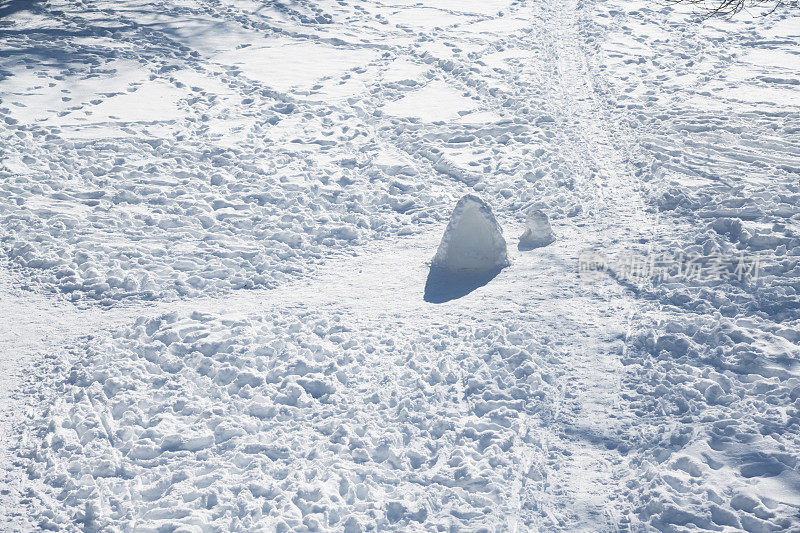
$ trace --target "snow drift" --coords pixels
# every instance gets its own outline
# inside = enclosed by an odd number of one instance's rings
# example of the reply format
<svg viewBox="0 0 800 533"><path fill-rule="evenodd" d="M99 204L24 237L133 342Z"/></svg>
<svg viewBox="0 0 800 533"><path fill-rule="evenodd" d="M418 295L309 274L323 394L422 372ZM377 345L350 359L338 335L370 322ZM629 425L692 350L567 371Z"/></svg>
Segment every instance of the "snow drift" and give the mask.
<svg viewBox="0 0 800 533"><path fill-rule="evenodd" d="M455 272L485 272L506 267L509 263L507 256L507 246L500 227L495 218L488 204L475 195L466 195L460 199L453 211L431 266Z"/></svg>

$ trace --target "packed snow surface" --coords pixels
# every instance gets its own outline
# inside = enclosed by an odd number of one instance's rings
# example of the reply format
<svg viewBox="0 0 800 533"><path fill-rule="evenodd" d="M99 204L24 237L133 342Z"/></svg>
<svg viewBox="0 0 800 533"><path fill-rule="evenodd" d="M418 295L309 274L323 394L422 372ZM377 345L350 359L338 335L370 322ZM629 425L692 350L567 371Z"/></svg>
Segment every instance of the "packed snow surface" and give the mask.
<svg viewBox="0 0 800 533"><path fill-rule="evenodd" d="M632 0L301 0L290 2L247 0L0 1L0 524L12 531L565 531L760 532L800 531L800 16L789 6L703 21L688 7ZM582 277L581 260L589 255L604 269ZM526 238L507 249L500 228ZM464 277L462 269L489 271Z"/></svg>

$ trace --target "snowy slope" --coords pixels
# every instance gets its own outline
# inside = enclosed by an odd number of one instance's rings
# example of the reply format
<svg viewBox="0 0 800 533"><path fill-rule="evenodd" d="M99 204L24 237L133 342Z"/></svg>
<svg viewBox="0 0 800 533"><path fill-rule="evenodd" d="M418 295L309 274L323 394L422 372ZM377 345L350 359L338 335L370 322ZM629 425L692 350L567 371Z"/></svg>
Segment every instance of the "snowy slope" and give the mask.
<svg viewBox="0 0 800 533"><path fill-rule="evenodd" d="M15 529L183 531L436 530L543 531L772 531L800 529L798 407L800 147L800 19L784 8L767 17L698 23L691 11L636 1L313 1L95 1L11 3L0 23L0 250L2 254L2 429L15 436L0 441L5 490L0 493L0 519ZM510 266L456 298L433 303L424 295L431 260L456 200L475 193L490 205L506 236ZM759 257L761 277L700 281L676 274L661 282L627 278L616 260L631 254ZM529 213L537 208L548 214L556 240L542 248L516 247ZM615 266L595 277L578 275L587 249Z"/></svg>

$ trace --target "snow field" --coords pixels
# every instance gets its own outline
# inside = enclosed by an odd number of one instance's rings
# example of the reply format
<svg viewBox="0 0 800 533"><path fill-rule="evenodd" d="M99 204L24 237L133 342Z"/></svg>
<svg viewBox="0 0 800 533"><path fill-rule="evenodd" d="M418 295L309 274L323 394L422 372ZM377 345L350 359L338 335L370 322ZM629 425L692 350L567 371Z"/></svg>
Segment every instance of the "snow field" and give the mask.
<svg viewBox="0 0 800 533"><path fill-rule="evenodd" d="M90 343L86 355L74 364L43 424L32 430L26 453L33 459L30 475L47 487L40 496L47 505L37 514L41 528L62 528L71 524L92 531L117 524L152 531L193 526L203 529L253 530L398 528L475 527L489 520L503 521L508 512L510 483L520 465L513 446L521 417L536 415L552 401L551 350L525 334L487 323L476 328L432 325L413 331L404 323L359 325L352 318L309 311L292 316L280 312L233 320L197 313L183 319L173 314L139 321L110 338ZM536 479L542 475L533 470L521 474Z"/></svg>
<svg viewBox="0 0 800 533"><path fill-rule="evenodd" d="M798 19L782 8L769 18L738 17L733 21L714 20L702 25L694 24L690 12L630 2L596 4L594 22L584 32L595 51L590 68L603 73L597 92L632 130L628 149L642 179L650 184L649 200L661 221L651 254L693 254L706 263L718 256L758 258L760 279L725 277L717 281L673 280L642 291L658 305L637 318L630 337L630 351L624 361L630 373L626 380L637 398L630 403L645 429L642 460L643 492L637 503L640 520L661 531L709 530L788 531L797 527L796 459L799 450L795 361L798 354L798 258L800 254L797 128L799 116L796 87L785 80L796 75L797 65L781 59L798 56Z"/></svg>
<svg viewBox="0 0 800 533"><path fill-rule="evenodd" d="M640 398L632 405L652 429L649 438L650 455L644 467L647 481L641 500L642 515L655 526L665 530L674 530L682 526L709 529L724 527L754 531L791 530L795 525L795 510L800 503L796 489L797 423L799 414L796 402L799 381L782 361L796 353L796 347L760 321L748 325L745 321L684 315L679 309L667 308L664 331L654 336L637 337L634 341L648 357L626 361L641 377Z"/></svg>
<svg viewBox="0 0 800 533"><path fill-rule="evenodd" d="M267 383L261 369L294 372L294 361L283 361L308 334L294 316L308 301L251 317L265 332L256 334L240 318L166 317L78 345L66 362L65 374L43 371L60 401L43 417L36 414L20 451L32 486L23 500L36 527L87 529L110 527L229 529L343 529L479 528L490 522L506 529L614 530L617 524L635 522L627 503L636 489L621 490L611 471L625 468L631 422L622 414L611 428L594 415L580 425L588 401L596 415L614 406L616 378L597 386L595 369L608 366L621 341L597 342L598 330L619 322L619 310L607 311L608 293L574 303L576 280L561 288L542 281L562 278L583 244L576 228L591 226L591 237L615 234L616 199L598 200L604 154L581 137L591 110L574 106L587 87L577 69L556 70L560 46L549 6L511 6L512 26L485 15L456 17L468 23L450 28L453 39L431 39L428 29L385 29L380 6L330 6L347 24L307 26L296 13L258 13L241 3L198 9L196 34L214 33L221 21L264 33L284 45L286 38L360 50L352 34L371 36L380 51L374 62L283 94L238 66L214 63L226 44L176 32L193 8L139 5L137 17L156 10L160 19L146 30L124 24L114 31L114 42L148 67L143 78L171 84L187 95L175 101L174 113L155 124L119 121L57 126L5 121L10 147L3 184L11 194L3 205L4 248L23 273L90 306L92 298L122 307L148 299L215 298L235 288L289 286L289 276L312 276L340 251L384 237L391 253L380 273L368 279L353 276L360 269L346 263L335 276L346 284L315 286L313 294L336 294L384 310L380 320L364 324L345 319L354 359L339 340L324 350L335 367L303 352L307 366L280 383ZM418 317L424 276L408 281L397 272L397 235L439 233L456 199L473 190L485 198L509 228L522 223L530 208L544 208L568 238L547 262L537 255L517 258L516 276L501 275L465 302L445 302L427 311L426 323L398 324L397 306ZM392 104L429 87L423 94L435 99L443 86L461 91L447 115L394 116ZM194 340L169 324L197 324L222 343L204 356L181 354ZM370 90L343 99L327 97L354 78ZM94 37L87 14L54 15L59 24L74 24ZM260 336L283 347L260 355L245 348ZM398 277L406 298L363 289L392 286ZM422 268L437 243L425 241L414 268ZM399 344L396 366L386 366L393 354L370 348ZM586 322L585 309L603 309L597 324ZM330 435L309 433L328 416ZM578 339L556 333L565 327L588 333ZM24 47L36 39L19 33L15 44ZM263 310L263 300L250 301L242 308ZM567 76L575 91L556 91ZM252 293L271 302L287 295ZM129 275L139 286L117 287ZM518 53L496 58L508 46ZM338 320L322 310L319 320ZM442 329L451 343L437 342ZM464 321L464 331L446 326ZM195 308L214 307L199 299Z"/></svg>
<svg viewBox="0 0 800 533"><path fill-rule="evenodd" d="M29 489L13 507L32 516L31 529L256 530L480 529L562 531L788 531L798 528L798 276L800 192L798 182L797 18L779 9L772 18L696 23L687 11L641 2L303 2L265 5L249 1L160 4L137 2L51 3L12 15L0 32L11 53L0 58L0 248L17 276L78 301L90 311L111 307L116 318L68 350L54 345L32 375L28 412L19 449ZM452 207L466 193L483 197L506 230L516 233L533 209L547 213L558 239L544 249L509 248L511 266L461 299L429 305L421 301L426 267ZM761 259L760 280L699 282L678 276L658 285L627 283L618 272L591 285L573 271L582 251L591 247L612 257L623 252L743 254Z"/></svg>
<svg viewBox="0 0 800 533"><path fill-rule="evenodd" d="M61 71L43 67L37 58L21 53L2 66L10 73L1 90L5 154L2 162L1 245L6 255L33 281L78 300L98 300L109 306L122 299L178 298L222 293L241 288L270 287L308 271L325 256L371 240L421 231L447 216L439 207L475 188L497 209L519 216L531 205L546 206L554 217L577 216L591 196L573 185L576 177L590 171L558 149L568 140L549 112L516 105L542 96L544 88L514 80L510 70L502 70L508 94L498 95L496 67L483 66L478 56L496 53L496 35L455 29L474 43L467 49L432 50L425 34L410 29L370 30L373 19L358 9L343 7L349 25L377 38L384 52L349 41L334 45L325 42L328 25L296 26L306 15L249 11L247 5L209 8L178 6L155 10L145 2L114 12L122 25L109 36L97 29L100 12L45 11L15 23L26 31L9 35L9 46L24 52L55 24L86 34L80 39L54 34L50 50L73 48ZM316 52L338 47L340 60L314 63L330 69L311 72L320 82L303 81L300 86L270 85L274 72L250 72L239 63L279 68L270 58L279 53L312 62ZM393 106L412 97L438 106L459 104L445 116L429 115L423 120L393 115ZM324 92L356 80L362 88L341 101ZM169 108L146 113L141 106L154 101L153 91L169 99ZM508 42L533 54L527 35L525 43ZM534 64L525 74L545 80ZM525 14L542 20L547 14L533 11ZM147 30L133 24L132 11ZM232 38L212 37L223 31ZM443 90L462 94L455 99Z"/></svg>

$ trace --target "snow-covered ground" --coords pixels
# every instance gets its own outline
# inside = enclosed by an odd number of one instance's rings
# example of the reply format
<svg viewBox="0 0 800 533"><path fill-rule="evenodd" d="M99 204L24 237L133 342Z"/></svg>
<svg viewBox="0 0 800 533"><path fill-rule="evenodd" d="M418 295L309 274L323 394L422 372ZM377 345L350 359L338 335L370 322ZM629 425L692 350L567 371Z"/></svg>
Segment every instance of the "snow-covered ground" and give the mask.
<svg viewBox="0 0 800 533"><path fill-rule="evenodd" d="M165 531L800 531L800 11L788 7L702 22L689 10L656 2L583 0L311 0L276 2L253 0L22 0L0 3L0 516L8 530ZM465 224L441 240L456 202L469 193L487 204L467 202ZM479 256L488 274L450 277L437 267L463 264ZM553 229L534 240L528 230L544 213ZM485 230L488 252L465 238Z"/></svg>

